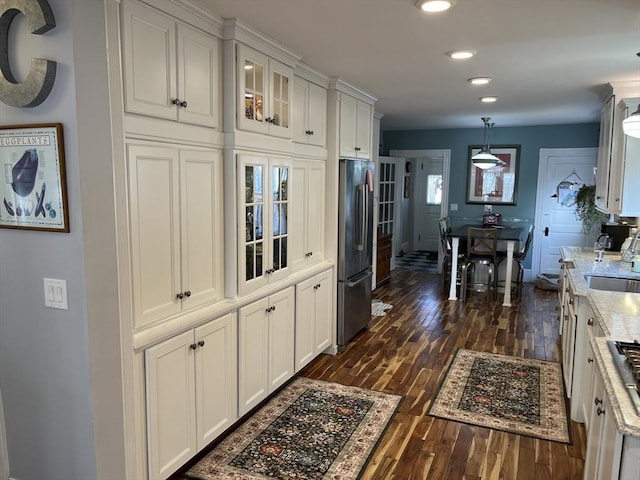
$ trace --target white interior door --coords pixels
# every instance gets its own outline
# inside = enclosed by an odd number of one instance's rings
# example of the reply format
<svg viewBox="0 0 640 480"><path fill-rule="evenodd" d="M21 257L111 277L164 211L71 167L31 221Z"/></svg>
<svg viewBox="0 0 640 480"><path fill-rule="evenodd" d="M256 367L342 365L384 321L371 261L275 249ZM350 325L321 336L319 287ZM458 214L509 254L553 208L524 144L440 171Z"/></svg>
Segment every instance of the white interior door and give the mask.
<svg viewBox="0 0 640 480"><path fill-rule="evenodd" d="M415 175L415 187L412 193L414 208L414 250L421 250L433 252L437 252L439 245L439 234L438 221L441 216L441 207L443 199L443 166L444 160L442 154L418 159L415 163L416 170Z"/></svg>
<svg viewBox="0 0 640 480"><path fill-rule="evenodd" d="M571 200L572 190L563 188L558 192L557 186L565 180L575 183L573 191L577 191L582 184L593 185L597 148L579 148L575 149L541 149L540 153L535 221L536 226L533 247L532 270L534 278L540 274L559 274L560 246L585 246L592 245L594 239L582 233L582 224L575 216L575 206Z"/></svg>

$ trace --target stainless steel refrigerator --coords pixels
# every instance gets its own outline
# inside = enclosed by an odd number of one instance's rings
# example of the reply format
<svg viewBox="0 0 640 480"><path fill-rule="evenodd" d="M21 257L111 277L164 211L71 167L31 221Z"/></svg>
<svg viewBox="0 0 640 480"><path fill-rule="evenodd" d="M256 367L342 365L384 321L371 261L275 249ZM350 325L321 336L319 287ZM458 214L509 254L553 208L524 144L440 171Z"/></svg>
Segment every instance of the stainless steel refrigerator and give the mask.
<svg viewBox="0 0 640 480"><path fill-rule="evenodd" d="M338 239L338 316L338 345L340 349L361 330L368 325L371 317L372 254L373 242L373 194L374 166L372 162L354 159L344 158L339 160L339 216Z"/></svg>

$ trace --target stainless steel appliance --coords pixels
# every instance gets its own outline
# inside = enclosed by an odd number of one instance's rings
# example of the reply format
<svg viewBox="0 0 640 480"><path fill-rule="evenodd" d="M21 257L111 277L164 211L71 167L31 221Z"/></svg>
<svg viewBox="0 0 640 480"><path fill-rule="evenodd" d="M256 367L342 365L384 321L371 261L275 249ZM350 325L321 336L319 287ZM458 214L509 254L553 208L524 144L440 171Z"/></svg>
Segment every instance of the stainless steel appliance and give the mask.
<svg viewBox="0 0 640 480"><path fill-rule="evenodd" d="M339 215L338 238L338 263L337 267L338 283L338 345L340 349L361 330L368 325L371 317L372 254L373 240L373 190L374 166L372 162L354 159L342 158L339 162Z"/></svg>
<svg viewBox="0 0 640 480"><path fill-rule="evenodd" d="M632 228L637 226L625 223L603 223L601 226L601 233L607 235L611 240L611 246L607 250L619 252L624 241L630 234L631 228Z"/></svg>
<svg viewBox="0 0 640 480"><path fill-rule="evenodd" d="M640 343L636 342L607 341L615 366L623 381L632 401L635 406L638 413L640 416Z"/></svg>

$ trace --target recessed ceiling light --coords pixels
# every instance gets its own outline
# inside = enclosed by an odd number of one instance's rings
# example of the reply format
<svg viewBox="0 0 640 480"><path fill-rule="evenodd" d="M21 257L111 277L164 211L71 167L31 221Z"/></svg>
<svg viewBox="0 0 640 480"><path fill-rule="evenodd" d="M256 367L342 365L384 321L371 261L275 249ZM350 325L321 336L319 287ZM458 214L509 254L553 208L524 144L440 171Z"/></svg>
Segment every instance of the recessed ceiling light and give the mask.
<svg viewBox="0 0 640 480"><path fill-rule="evenodd" d="M448 52L447 51L447 55L453 59L459 60L462 59L467 59L473 57L478 52L474 50L457 50Z"/></svg>
<svg viewBox="0 0 640 480"><path fill-rule="evenodd" d="M473 85L485 85L491 82L492 78L488 77L472 77L474 78L469 78L467 81Z"/></svg>
<svg viewBox="0 0 640 480"><path fill-rule="evenodd" d="M452 7L456 2L456 0L418 0L415 5L422 10L428 13L435 13L445 11Z"/></svg>
<svg viewBox="0 0 640 480"><path fill-rule="evenodd" d="M479 100L484 103L493 103L497 101L499 97L495 96L483 96L485 97L480 97Z"/></svg>

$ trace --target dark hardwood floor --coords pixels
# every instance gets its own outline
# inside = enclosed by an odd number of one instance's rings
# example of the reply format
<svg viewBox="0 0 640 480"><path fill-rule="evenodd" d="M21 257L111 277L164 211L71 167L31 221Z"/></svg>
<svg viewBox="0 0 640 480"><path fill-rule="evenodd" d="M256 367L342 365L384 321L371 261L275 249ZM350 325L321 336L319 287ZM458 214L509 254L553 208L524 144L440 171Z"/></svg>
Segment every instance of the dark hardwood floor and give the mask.
<svg viewBox="0 0 640 480"><path fill-rule="evenodd" d="M572 446L439 419L425 415L456 349L463 348L554 361L561 360L555 292L537 290L529 283L523 288L522 299L509 308L501 306L501 299L489 305L483 295L470 296L465 303L450 301L441 292L440 276L432 274L395 269L389 282L374 291L373 296L394 306L383 316L373 317L369 329L364 331L336 356L322 355L300 372L303 376L403 395L402 403L362 476L362 480L456 479L553 480L582 478L586 440L583 425L571 422Z"/></svg>

